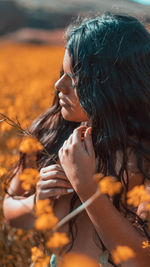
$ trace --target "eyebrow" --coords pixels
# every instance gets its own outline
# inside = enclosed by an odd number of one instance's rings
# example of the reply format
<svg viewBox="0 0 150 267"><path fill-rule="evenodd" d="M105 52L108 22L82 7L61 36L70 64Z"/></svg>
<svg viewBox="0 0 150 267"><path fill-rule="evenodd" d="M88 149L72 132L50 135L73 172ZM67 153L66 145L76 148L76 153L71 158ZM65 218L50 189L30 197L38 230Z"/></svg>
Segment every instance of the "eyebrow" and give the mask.
<svg viewBox="0 0 150 267"><path fill-rule="evenodd" d="M75 76L75 75L69 72L66 72L66 73L70 78L74 78ZM61 71L60 72L61 76L65 73L64 70L63 66L62 64Z"/></svg>

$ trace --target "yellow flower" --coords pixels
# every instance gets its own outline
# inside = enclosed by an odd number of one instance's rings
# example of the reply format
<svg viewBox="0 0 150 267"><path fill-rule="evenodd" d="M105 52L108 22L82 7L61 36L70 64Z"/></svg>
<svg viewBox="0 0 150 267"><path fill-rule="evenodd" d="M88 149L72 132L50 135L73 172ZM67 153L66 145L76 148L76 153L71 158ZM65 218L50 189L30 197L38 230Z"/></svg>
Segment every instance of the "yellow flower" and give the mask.
<svg viewBox="0 0 150 267"><path fill-rule="evenodd" d="M142 244L142 248L150 248L150 244L148 240L147 241L143 241Z"/></svg>
<svg viewBox="0 0 150 267"><path fill-rule="evenodd" d="M34 247L30 249L32 250L31 251L32 255L31 258L34 263L34 267L44 267L49 266L50 258L50 256L48 256L44 255L44 254L39 248L35 247Z"/></svg>
<svg viewBox="0 0 150 267"><path fill-rule="evenodd" d="M19 150L24 153L29 154L35 153L35 152L43 150L43 146L42 145L36 138L32 137L27 137L21 142Z"/></svg>
<svg viewBox="0 0 150 267"><path fill-rule="evenodd" d="M150 201L150 195L148 195L145 189L144 185L138 185L140 186L136 186L131 190L127 193L127 203L130 205L132 205L136 207L140 205L141 203L145 202Z"/></svg>
<svg viewBox="0 0 150 267"><path fill-rule="evenodd" d="M69 241L69 240L66 234L65 233L61 233L55 232L51 238L47 241L46 246L50 248L56 248L65 246Z"/></svg>
<svg viewBox="0 0 150 267"><path fill-rule="evenodd" d="M50 256L45 256L42 258L40 258L35 262L34 267L49 267L50 260Z"/></svg>
<svg viewBox="0 0 150 267"><path fill-rule="evenodd" d="M11 137L13 138L9 138L6 142L6 144L9 149L13 149L17 147L18 147L19 143L20 143L20 139L18 138Z"/></svg>
<svg viewBox="0 0 150 267"><path fill-rule="evenodd" d="M75 253L69 253L65 255L62 261L59 265L59 267L98 267L100 266L99 263L87 256L83 254Z"/></svg>
<svg viewBox="0 0 150 267"><path fill-rule="evenodd" d="M33 247L31 248L32 258L31 256L32 261L36 261L37 259L38 258L43 256L43 252L37 247Z"/></svg>
<svg viewBox="0 0 150 267"><path fill-rule="evenodd" d="M5 162L4 163L7 168L13 167L11 166L17 163L19 159L18 155L9 155L9 154L5 156Z"/></svg>
<svg viewBox="0 0 150 267"><path fill-rule="evenodd" d="M12 128L12 126L11 126L4 121L4 122L1 123L0 128L1 132L4 132L2 133L6 132L10 132Z"/></svg>
<svg viewBox="0 0 150 267"><path fill-rule="evenodd" d="M97 173L95 174L94 174L93 178L96 183L97 183L105 176L101 173Z"/></svg>
<svg viewBox="0 0 150 267"><path fill-rule="evenodd" d="M113 260L115 264L120 264L120 263L128 260L135 257L136 255L135 253L130 247L126 246L117 246L116 251L115 249L112 253Z"/></svg>
<svg viewBox="0 0 150 267"><path fill-rule="evenodd" d="M35 210L36 212L36 216L39 216L43 214L44 213L51 213L52 211L52 207L50 205L50 200L48 199L44 199L46 200L38 200L36 204Z"/></svg>
<svg viewBox="0 0 150 267"><path fill-rule="evenodd" d="M17 232L18 237L19 236L23 235L23 230L22 229L18 229Z"/></svg>
<svg viewBox="0 0 150 267"><path fill-rule="evenodd" d="M35 228L38 230L47 230L51 229L55 226L58 221L58 219L53 215L55 214L51 213L49 214L43 214L38 217L35 222Z"/></svg>
<svg viewBox="0 0 150 267"><path fill-rule="evenodd" d="M105 177L101 180L100 180L99 184L100 192L104 194L108 194L108 195L112 196L120 192L121 191L121 187L122 187L120 182L117 181L115 177L107 176Z"/></svg>
<svg viewBox="0 0 150 267"><path fill-rule="evenodd" d="M5 176L3 175L7 174L7 172L6 168L0 168L0 177Z"/></svg>
<svg viewBox="0 0 150 267"><path fill-rule="evenodd" d="M39 175L40 175L38 170L30 168L26 168L28 169L24 169L23 173L21 174L19 178L22 182L22 185L23 189L28 190L30 190L31 187L36 185L36 184L39 180Z"/></svg>
<svg viewBox="0 0 150 267"><path fill-rule="evenodd" d="M149 202L146 206L146 210L149 211L150 211L150 204Z"/></svg>
<svg viewBox="0 0 150 267"><path fill-rule="evenodd" d="M54 227L58 221L57 217L54 214L51 206L50 205L50 200L48 199L44 200L39 200L36 204L35 210L37 218L35 222L35 228L38 230L46 230L50 229Z"/></svg>

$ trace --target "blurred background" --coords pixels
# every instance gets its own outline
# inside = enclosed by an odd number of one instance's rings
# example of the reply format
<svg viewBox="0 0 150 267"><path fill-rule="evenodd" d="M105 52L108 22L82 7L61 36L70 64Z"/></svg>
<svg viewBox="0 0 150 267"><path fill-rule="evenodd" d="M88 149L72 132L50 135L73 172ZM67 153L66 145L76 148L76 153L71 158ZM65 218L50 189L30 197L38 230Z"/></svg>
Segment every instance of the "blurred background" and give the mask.
<svg viewBox="0 0 150 267"><path fill-rule="evenodd" d="M43 235L34 230L28 231L19 230L9 226L4 217L2 208L7 184L6 182L10 176L9 170L13 170L13 166L17 163L19 156L19 148L23 135L18 132L16 128L7 123L6 116L14 122L19 122L23 129L29 127L33 119L34 119L50 107L52 103L54 94L54 84L59 77L64 51L64 32L67 25L79 16L85 16L88 14L101 14L106 11L111 11L121 13L126 13L134 16L141 20L150 31L150 0L53 0L0 0L0 114L0 212L0 267L22 267L33 266L31 263L31 247L37 246L41 251L45 251L45 242ZM43 267L42 264L37 266Z"/></svg>
<svg viewBox="0 0 150 267"><path fill-rule="evenodd" d="M99 0L55 0L0 0L0 33L1 41L8 40L20 42L27 42L55 44L62 44L63 40L62 39L63 30L73 19L79 15L85 15L90 12L91 13L102 13L106 11L121 12L127 13L139 17L143 21L148 24L150 21L150 0L105 0L107 1Z"/></svg>

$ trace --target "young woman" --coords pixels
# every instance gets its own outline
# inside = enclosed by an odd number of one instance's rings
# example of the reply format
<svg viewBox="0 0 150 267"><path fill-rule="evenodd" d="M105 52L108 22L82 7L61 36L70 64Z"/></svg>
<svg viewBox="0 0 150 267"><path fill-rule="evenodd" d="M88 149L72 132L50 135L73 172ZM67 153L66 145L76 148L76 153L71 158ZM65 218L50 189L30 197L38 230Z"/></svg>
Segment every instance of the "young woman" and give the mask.
<svg viewBox="0 0 150 267"><path fill-rule="evenodd" d="M85 19L77 25L68 28L66 49L63 64L63 72L60 78L56 83L56 95L51 109L33 123L32 132L41 142L52 157L37 153L37 162L40 173L40 179L36 189L36 193L22 197L24 193L19 178L20 174L24 168L31 167L32 163L26 154L21 155L16 174L11 183L8 194L4 202L4 212L5 216L12 226L26 228L33 227L35 218L30 211L34 211L34 199L35 195L37 200L49 198L54 200L54 212L59 219L63 218L66 214L95 193L97 186L93 178L94 173L101 172L105 175L114 175L122 184L122 192L111 199L106 195L102 194L80 215L64 226L61 230L67 232L71 238L71 243L67 251L73 251L86 254L98 261L102 252L105 248L111 253L118 245L127 246L133 249L137 255L120 266L149 266L150 256L146 254L142 248L142 241L149 239L144 205L140 205L135 211L126 204L126 193L136 185L145 184L146 190L150 193L149 179L150 175L149 169L150 149L150 35L138 20L129 16L109 13L100 17ZM108 266L115 266L110 257ZM14 199L13 195L20 196L20 201ZM81 138L84 130L84 140Z"/></svg>

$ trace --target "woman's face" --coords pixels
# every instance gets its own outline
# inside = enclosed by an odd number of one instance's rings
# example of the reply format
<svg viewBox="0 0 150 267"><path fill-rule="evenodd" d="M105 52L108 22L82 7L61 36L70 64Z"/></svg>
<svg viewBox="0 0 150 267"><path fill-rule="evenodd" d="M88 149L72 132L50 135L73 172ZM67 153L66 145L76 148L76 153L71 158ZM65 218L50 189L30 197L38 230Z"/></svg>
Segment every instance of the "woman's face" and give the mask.
<svg viewBox="0 0 150 267"><path fill-rule="evenodd" d="M81 106L77 94L75 85L76 83L75 79L73 78L73 74L71 64L71 59L67 50L65 52L63 63L63 69L64 73L62 77L57 81L55 85L55 89L59 92L58 97L59 95L59 101L61 108L61 113L63 117L65 120L77 122L88 121L88 117L86 113Z"/></svg>

